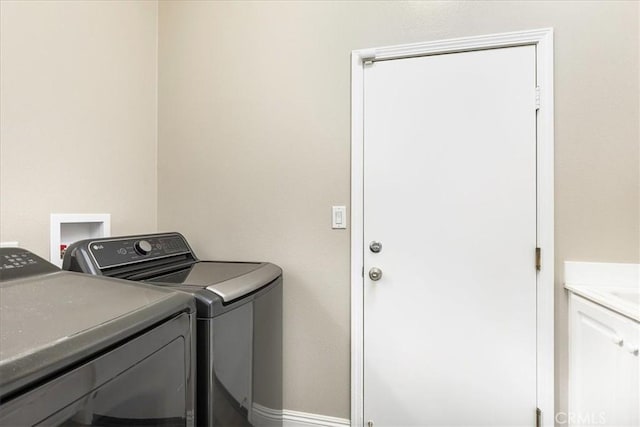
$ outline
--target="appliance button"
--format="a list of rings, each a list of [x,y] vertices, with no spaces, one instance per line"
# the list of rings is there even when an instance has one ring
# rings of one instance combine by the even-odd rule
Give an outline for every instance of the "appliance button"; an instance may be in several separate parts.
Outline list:
[[[151,244],[148,241],[144,240],[139,240],[141,241],[137,241],[134,245],[134,248],[137,253],[141,255],[145,255],[147,254],[153,249]]]

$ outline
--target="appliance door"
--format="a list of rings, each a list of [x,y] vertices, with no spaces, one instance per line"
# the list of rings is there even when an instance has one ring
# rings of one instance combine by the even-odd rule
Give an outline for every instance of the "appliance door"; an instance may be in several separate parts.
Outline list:
[[[191,315],[183,313],[132,340],[37,387],[0,405],[0,425],[97,426],[133,425],[176,426],[194,426],[193,367],[192,358]]]
[[[277,426],[282,424],[282,278],[278,279],[251,296],[226,306],[223,313],[212,318],[198,320],[198,339],[200,343],[209,342],[208,346],[198,349],[206,352],[198,358],[198,372],[206,372],[206,376],[200,374],[198,385],[198,419],[208,419],[207,426]]]

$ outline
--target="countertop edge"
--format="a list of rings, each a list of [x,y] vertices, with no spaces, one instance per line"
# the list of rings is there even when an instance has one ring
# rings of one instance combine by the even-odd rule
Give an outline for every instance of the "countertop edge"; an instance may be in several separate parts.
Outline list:
[[[640,310],[632,303],[628,303],[621,299],[611,295],[607,295],[607,290],[611,290],[613,288],[605,286],[585,285],[570,283],[565,283],[564,288],[569,291],[624,316],[636,322],[640,323]],[[622,286],[619,289],[636,289],[638,288]]]

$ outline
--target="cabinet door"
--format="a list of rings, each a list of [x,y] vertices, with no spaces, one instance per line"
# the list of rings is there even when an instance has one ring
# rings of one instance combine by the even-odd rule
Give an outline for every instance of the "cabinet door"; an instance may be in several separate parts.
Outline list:
[[[570,300],[569,386],[569,409],[568,420],[571,425],[637,426],[640,420],[639,397],[639,357],[633,350],[637,348],[640,325],[633,321],[571,293]]]
[[[640,426],[640,358],[638,355],[638,350],[640,342],[640,324],[622,317],[623,321],[620,328],[624,338],[623,349],[619,358],[619,366],[616,372],[620,398],[617,416],[615,418],[616,425]]]

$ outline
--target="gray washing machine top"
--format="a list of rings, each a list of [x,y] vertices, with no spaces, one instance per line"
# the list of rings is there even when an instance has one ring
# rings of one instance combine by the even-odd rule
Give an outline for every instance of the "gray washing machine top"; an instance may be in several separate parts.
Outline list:
[[[29,385],[83,360],[156,324],[182,312],[194,313],[195,309],[193,299],[182,293],[147,285],[108,278],[104,278],[63,271],[32,253],[20,248],[0,248],[0,400]]]
[[[225,311],[225,307],[241,299],[247,299],[264,287],[272,283],[282,275],[281,267],[265,262],[248,262],[202,261],[198,259],[184,237],[179,233],[172,232],[98,239],[88,239],[73,243],[67,249],[63,262],[63,269],[142,282],[170,287],[191,293],[196,297],[199,317],[212,317]]]
[[[180,271],[155,277],[147,281],[155,283],[175,284],[205,288],[219,296],[226,304],[251,293],[274,280],[282,274],[281,269],[273,264],[269,263],[199,261]]]

